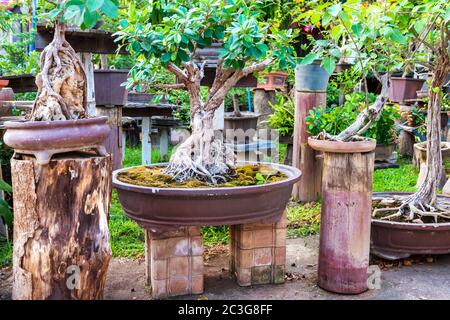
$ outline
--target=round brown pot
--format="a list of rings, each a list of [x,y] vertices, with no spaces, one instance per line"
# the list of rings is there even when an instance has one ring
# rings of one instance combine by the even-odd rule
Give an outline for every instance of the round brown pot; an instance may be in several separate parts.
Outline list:
[[[384,144],[377,144],[375,150],[375,161],[388,161],[391,157],[393,152],[394,152],[396,145],[394,142],[392,142],[386,145]]]
[[[323,151],[322,192],[322,199],[318,276],[318,285],[323,289],[334,292],[348,294],[357,294],[367,290],[367,273],[369,262],[372,182],[373,178],[374,150],[376,146],[376,140],[370,139],[364,141],[350,142],[344,142],[317,140],[310,137],[307,142],[314,150]]]
[[[427,157],[427,141],[423,141],[425,142],[415,143],[414,146],[414,152],[413,163],[416,167],[420,168],[421,163],[426,163]],[[450,158],[450,142],[441,142],[441,149],[442,159],[443,161],[448,158]]]
[[[339,73],[352,67],[352,64],[348,63],[338,63],[335,68],[334,73]]]
[[[293,167],[275,164],[267,164],[282,172],[287,176],[286,180],[267,184],[241,187],[207,188],[164,188],[146,187],[124,183],[117,179],[117,174],[128,169],[120,169],[113,172],[113,186],[117,189],[119,200],[127,216],[134,220],[141,226],[148,230],[155,232],[163,232],[183,226],[213,226],[243,224],[256,222],[273,223],[279,220],[291,195],[293,184],[300,179],[301,172]],[[161,167],[166,164],[156,164]]]
[[[27,154],[31,154],[35,156],[38,164],[48,164],[52,156],[59,153],[89,149],[94,149],[101,155],[107,155],[105,148],[102,144],[107,137],[111,129],[107,123],[108,117],[95,117],[97,118],[74,120],[42,121],[12,122],[5,122],[6,132],[4,136],[4,142],[18,153]]]
[[[410,99],[417,99],[417,93],[422,87],[425,79],[410,78],[398,77],[390,77],[391,85],[389,89],[390,90],[389,95],[389,101],[394,102],[400,103]]]
[[[387,221],[383,220],[373,219],[371,225],[371,253],[382,258],[392,260],[406,258],[412,255],[427,254],[446,254],[450,253],[450,223],[437,223],[423,224]],[[407,196],[412,193],[373,193],[373,200],[394,196]],[[439,195],[437,199],[445,199],[449,201],[450,197]]]
[[[258,119],[260,115],[252,112],[242,112],[240,117],[235,116],[234,112],[226,112],[224,118],[224,127],[225,137],[227,141],[234,141],[234,137],[237,137],[237,143],[245,143],[246,137],[250,138],[250,141],[256,131]],[[247,129],[248,130],[254,130],[251,132],[246,133]]]

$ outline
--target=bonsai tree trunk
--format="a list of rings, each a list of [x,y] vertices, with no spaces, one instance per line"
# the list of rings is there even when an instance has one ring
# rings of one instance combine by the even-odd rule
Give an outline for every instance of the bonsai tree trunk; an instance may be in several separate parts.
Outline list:
[[[242,116],[241,113],[239,109],[239,100],[237,96],[237,95],[234,94],[232,97],[233,104],[234,114],[236,117],[240,117]]]
[[[434,88],[440,88],[444,85],[446,77],[450,71],[450,58],[447,51],[440,55],[434,71],[429,92],[429,98],[427,122],[427,159],[426,163],[427,169],[425,179],[419,187],[417,192],[407,199],[405,201],[400,208],[399,213],[407,216],[409,220],[413,220],[416,214],[419,216],[432,216],[437,220],[438,216],[450,218],[450,213],[448,209],[441,208],[436,204],[438,184],[442,170],[441,140],[440,137],[440,116],[441,96],[441,92],[435,92]]]
[[[270,58],[241,69],[223,69],[223,61],[219,60],[214,81],[205,102],[200,95],[200,82],[204,75],[203,69],[204,64],[198,65],[192,61],[184,64],[184,71],[171,63],[166,67],[180,79],[189,93],[190,99],[192,135],[180,145],[173,155],[165,172],[178,181],[184,181],[190,179],[197,179],[208,183],[215,184],[228,181],[234,175],[235,157],[233,151],[224,144],[222,132],[214,130],[213,125],[214,111],[220,107],[230,89],[242,78],[254,72],[262,70],[274,60]]]
[[[60,22],[56,22],[53,41],[46,47],[42,53],[40,60],[41,71],[36,78],[36,84],[38,88],[38,94],[29,119],[36,121],[65,120],[85,118],[87,105],[87,85],[86,76],[82,62],[65,38],[65,25]]]

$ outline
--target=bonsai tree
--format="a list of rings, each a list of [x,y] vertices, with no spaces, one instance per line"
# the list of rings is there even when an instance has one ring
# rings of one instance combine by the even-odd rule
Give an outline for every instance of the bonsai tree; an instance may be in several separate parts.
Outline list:
[[[166,89],[182,88],[188,91],[190,100],[190,115],[192,134],[174,153],[165,171],[178,181],[182,181],[193,178],[213,184],[228,181],[234,170],[235,160],[234,153],[224,145],[222,133],[214,131],[213,122],[214,112],[220,107],[227,93],[241,78],[264,69],[276,60],[282,66],[293,62],[292,55],[293,51],[288,45],[292,35],[290,30],[281,31],[270,27],[270,23],[261,18],[264,7],[262,3],[240,0],[228,2],[217,0],[187,1],[175,0],[164,6],[158,3],[160,11],[164,17],[161,22],[151,24],[152,5],[139,16],[130,11],[129,19],[120,21],[122,30],[116,33],[119,41],[123,42],[136,61],[146,61],[137,65],[152,70],[162,66],[174,74],[180,83],[163,85]],[[197,54],[197,50],[209,46],[213,43],[220,43],[219,55],[214,82],[205,95],[201,94],[200,83],[204,75],[204,70],[207,60],[201,60]],[[131,75],[145,71],[136,69],[131,71]]]
[[[320,25],[319,31],[323,39],[313,42],[313,47],[310,53],[301,59],[300,65],[308,65],[317,59],[321,59],[321,64],[330,74],[334,71],[336,64],[342,57],[344,46],[346,54],[351,51],[356,58],[354,69],[360,71],[365,91],[365,108],[358,116],[352,124],[338,134],[332,136],[324,133],[319,137],[340,141],[348,141],[365,132],[379,116],[380,112],[388,98],[389,90],[389,74],[392,70],[401,66],[405,62],[404,52],[408,44],[408,36],[399,6],[391,6],[386,3],[375,2],[371,4],[361,1],[335,2],[311,0],[308,4],[308,10],[298,9],[297,21],[315,26]],[[372,104],[369,104],[369,96],[366,76],[371,72],[382,84],[381,92]]]
[[[35,79],[38,89],[38,94],[31,113],[30,119],[36,121],[65,120],[86,118],[87,96],[87,84],[85,71],[79,57],[65,38],[65,24],[77,25],[83,29],[93,28],[103,13],[112,18],[118,17],[118,0],[112,0],[45,0],[53,8],[45,12],[41,17],[47,20],[55,21],[54,39],[43,51],[40,60],[40,72]]]
[[[429,98],[426,124],[427,130],[427,165],[426,177],[416,192],[405,200],[399,208],[391,209],[398,212],[383,218],[387,219],[402,216],[409,221],[422,217],[432,216],[437,223],[438,217],[450,219],[450,208],[437,202],[437,186],[442,169],[442,164],[440,130],[440,113],[443,95],[442,88],[450,71],[450,4],[444,0],[433,1],[424,0],[407,2],[401,10],[407,12],[410,20],[410,26],[409,30],[416,38],[418,43],[426,48],[421,53],[417,44],[412,52],[418,52],[409,59],[427,68],[431,74],[431,78],[428,83]]]

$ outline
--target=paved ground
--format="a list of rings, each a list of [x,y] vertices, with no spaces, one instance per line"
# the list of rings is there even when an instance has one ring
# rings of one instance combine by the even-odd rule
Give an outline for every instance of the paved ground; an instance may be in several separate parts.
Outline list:
[[[282,285],[267,285],[243,288],[238,286],[228,274],[228,255],[224,253],[214,256],[205,263],[205,291],[203,295],[179,297],[178,299],[274,299],[446,299],[450,299],[450,255],[440,256],[432,263],[414,263],[410,266],[394,267],[381,271],[381,289],[371,290],[355,296],[331,294],[319,288],[316,284],[318,240],[317,236],[298,239],[289,239],[287,249],[287,273],[291,279]],[[140,261],[124,259],[113,259],[108,275],[105,295],[105,299],[150,299],[150,295],[144,284],[144,262]],[[0,271],[0,299],[9,299],[11,288],[11,271],[9,267]]]

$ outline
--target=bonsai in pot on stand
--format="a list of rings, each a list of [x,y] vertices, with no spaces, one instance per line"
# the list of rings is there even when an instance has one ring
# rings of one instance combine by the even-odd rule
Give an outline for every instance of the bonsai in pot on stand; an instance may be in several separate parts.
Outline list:
[[[269,23],[260,17],[261,3],[239,0],[229,4],[222,1],[187,2],[181,0],[166,6],[176,5],[179,10],[166,12],[167,18],[174,25],[162,24],[147,24],[144,28],[145,34],[140,33],[140,28],[130,25],[117,32],[118,38],[125,41],[132,56],[142,56],[175,74],[180,82],[176,87],[185,89],[189,92],[191,136],[176,149],[168,164],[162,164],[151,168],[137,167],[114,171],[113,181],[126,214],[146,229],[147,280],[152,286],[152,294],[155,298],[203,292],[203,280],[202,242],[198,227],[205,225],[231,225],[231,270],[240,285],[245,286],[264,283],[280,283],[284,281],[285,255],[285,227],[283,213],[294,183],[299,179],[300,173],[297,169],[286,166],[273,164],[252,164],[236,163],[235,156],[225,143],[221,131],[214,130],[213,121],[215,112],[222,104],[227,93],[242,78],[264,69],[272,63],[289,61],[292,50],[288,45],[291,37],[289,30],[270,30],[270,40],[266,41]],[[213,83],[207,93],[201,94],[200,88],[206,62],[196,62],[193,53],[198,48],[203,48],[213,43],[221,43],[220,54]],[[257,236],[264,230],[277,233],[277,237],[263,237],[262,248],[267,248],[265,257],[272,262],[263,264],[256,256],[257,250],[254,244],[244,247],[242,235]],[[192,268],[177,276],[172,262],[177,260],[192,261]],[[188,242],[188,249],[180,255],[168,248]],[[151,39],[165,39],[166,45],[154,45]],[[169,272],[162,278],[159,273],[165,270],[168,262]],[[237,258],[245,253],[249,258],[244,261]],[[152,69],[155,65],[145,64],[140,67]],[[166,89],[174,89],[174,84],[167,84]],[[187,30],[183,33],[175,35],[176,30]],[[186,285],[176,287],[172,285],[181,282]],[[244,33],[249,37],[240,37]]]
[[[86,28],[93,27],[101,15],[117,16],[117,3],[113,0],[102,6],[89,1],[75,4],[65,1],[51,2],[52,10],[44,16],[53,18],[55,27],[53,40],[42,52],[40,63],[41,70],[36,79],[38,92],[31,114],[27,122],[7,122],[4,142],[16,151],[11,162],[15,212],[13,266],[13,299],[102,299],[111,250],[109,243],[108,217],[110,194],[111,160],[101,145],[110,131],[106,117],[91,117],[87,114],[86,77],[81,60],[65,38],[65,23],[74,23]],[[78,273],[79,281],[72,286],[68,286],[70,274]],[[43,233],[42,229],[51,231]]]

